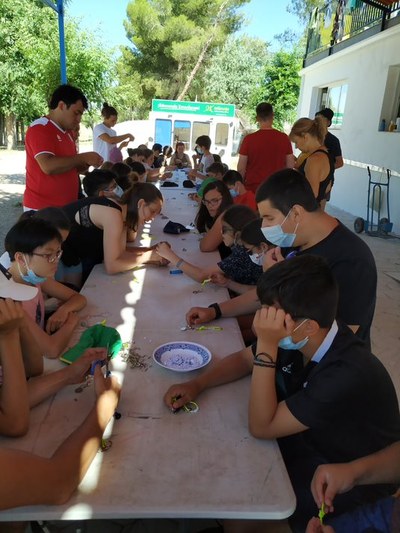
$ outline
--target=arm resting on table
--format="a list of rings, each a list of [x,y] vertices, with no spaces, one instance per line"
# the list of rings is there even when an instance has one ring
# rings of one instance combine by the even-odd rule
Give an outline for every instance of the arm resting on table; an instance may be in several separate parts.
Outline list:
[[[62,443],[51,458],[47,459],[32,454],[10,449],[0,449],[0,470],[2,474],[2,480],[0,484],[0,510],[24,505],[53,504],[61,504],[67,501],[86,473],[99,448],[100,440],[109,420],[112,416],[117,405],[119,390],[118,384],[111,378],[104,378],[101,374],[100,368],[96,366],[95,381],[104,380],[103,391],[101,391],[95,405],[81,425]]]

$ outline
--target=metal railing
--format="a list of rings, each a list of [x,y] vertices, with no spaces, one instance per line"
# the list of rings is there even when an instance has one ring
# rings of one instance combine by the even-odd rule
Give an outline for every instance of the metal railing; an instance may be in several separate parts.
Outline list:
[[[381,31],[386,28],[388,21],[400,15],[400,0],[392,3],[391,5],[385,6],[377,0],[328,0],[324,7],[316,9],[311,14],[308,30],[307,44],[305,58],[306,59],[326,50],[332,49],[336,45],[365,31],[375,26],[380,26]]]

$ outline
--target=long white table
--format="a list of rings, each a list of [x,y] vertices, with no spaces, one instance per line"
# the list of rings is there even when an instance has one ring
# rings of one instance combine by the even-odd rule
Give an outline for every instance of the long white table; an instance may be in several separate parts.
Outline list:
[[[152,351],[163,342],[178,340],[193,341],[205,345],[212,353],[211,365],[221,358],[244,347],[236,319],[224,319],[214,323],[224,327],[222,331],[181,331],[187,310],[194,305],[204,306],[228,298],[225,289],[208,284],[204,287],[182,274],[172,275],[169,268],[150,267],[113,276],[106,276],[102,265],[98,265],[87,280],[83,290],[89,304],[81,313],[81,325],[75,335],[74,342],[86,326],[106,320],[107,325],[117,328],[124,342],[132,341],[146,359],[147,369],[130,368],[118,356],[112,363],[113,372],[124,382],[119,409],[123,418],[111,421],[105,434],[112,439],[112,449],[97,456],[72,499],[66,505],[24,507],[1,512],[0,520],[120,518],[211,518],[282,519],[291,515],[295,507],[295,498],[276,442],[256,440],[247,430],[247,411],[249,391],[249,378],[207,391],[198,398],[199,410],[196,414],[182,413],[172,414],[163,403],[163,395],[171,384],[191,378],[197,372],[178,373],[162,368],[151,360]],[[75,385],[64,389],[54,397],[33,410],[31,428],[27,436],[20,439],[0,439],[0,446],[18,448],[49,457],[56,448],[82,421],[93,404],[94,391],[89,387],[77,394]],[[193,221],[195,210],[193,203],[187,199],[187,190],[161,189],[166,200],[160,217],[143,234],[143,244],[167,239],[179,255],[199,265],[208,265],[219,259],[217,253],[200,253],[198,246],[199,235],[194,232],[173,236],[161,232],[168,218],[186,225]],[[62,364],[52,360],[47,366],[54,368]]]

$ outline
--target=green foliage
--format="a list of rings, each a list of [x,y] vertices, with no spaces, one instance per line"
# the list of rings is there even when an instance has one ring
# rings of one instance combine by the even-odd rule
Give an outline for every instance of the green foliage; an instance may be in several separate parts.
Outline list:
[[[322,7],[327,3],[326,0],[290,0],[287,10],[298,17],[301,23],[305,26],[309,22],[311,13],[315,7]]]
[[[211,40],[201,66],[187,94],[188,99],[193,99],[202,91],[204,70],[214,50],[223,45],[228,35],[235,31],[241,26],[242,16],[235,11],[250,0],[229,0],[218,19],[217,18],[220,8],[227,0],[133,0],[128,4],[127,11],[128,18],[124,23],[128,38],[132,41],[132,48],[125,47],[122,60],[125,66],[119,70],[124,70],[123,78],[136,73],[140,74],[141,97],[144,102],[149,102],[153,97],[175,99],[180,93],[207,43]]]
[[[45,9],[35,2],[26,2],[22,0],[3,0],[0,4],[0,109],[3,113],[16,115],[22,118],[30,118],[34,112],[42,112],[43,106],[41,96],[35,90],[38,76],[35,70],[35,59],[42,51],[41,33],[49,34],[53,31],[57,31],[57,27],[49,9]]]
[[[39,0],[1,0],[0,7],[0,113],[13,114],[27,122],[46,112],[48,98],[60,82],[59,46],[57,16],[53,10],[46,6]],[[81,31],[76,22],[69,20],[65,27],[68,82],[81,88],[91,102],[98,103],[103,99],[110,82],[111,56],[103,50],[101,45],[90,33]]]
[[[268,59],[268,44],[260,39],[245,36],[240,38],[230,37],[223,46],[218,49],[211,59],[205,74],[205,86],[203,99],[207,101],[215,101],[227,103],[234,103],[238,108],[246,113],[248,104],[251,99],[253,93],[261,88],[263,80],[263,75]]]
[[[282,129],[285,122],[291,123],[295,120],[300,88],[300,79],[299,72],[301,68],[301,62],[302,58],[297,50],[290,52],[282,50],[274,54],[265,71],[263,87],[253,96],[253,109],[260,101],[266,101],[272,104],[274,108],[275,126]]]
[[[107,98],[118,111],[118,117],[120,121],[139,119],[147,119],[150,108],[150,101],[143,98],[143,90],[141,82],[140,74],[132,69],[131,60],[131,55],[127,55],[124,50],[122,57],[117,61],[116,68],[116,76],[118,83],[112,84],[107,91]]]

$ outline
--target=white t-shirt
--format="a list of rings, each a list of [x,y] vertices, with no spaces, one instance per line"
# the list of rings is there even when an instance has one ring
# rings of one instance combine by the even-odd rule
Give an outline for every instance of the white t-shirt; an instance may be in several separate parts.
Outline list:
[[[201,159],[200,162],[200,166],[199,171],[205,174],[206,174],[208,169],[214,162],[214,158],[212,154],[207,155],[203,154]]]
[[[114,145],[106,142],[99,138],[103,134],[105,133],[112,137],[116,136],[116,131],[113,129],[108,127],[102,123],[95,126],[93,130],[93,151],[97,152],[103,159],[105,161],[110,161],[109,156],[112,149]]]

